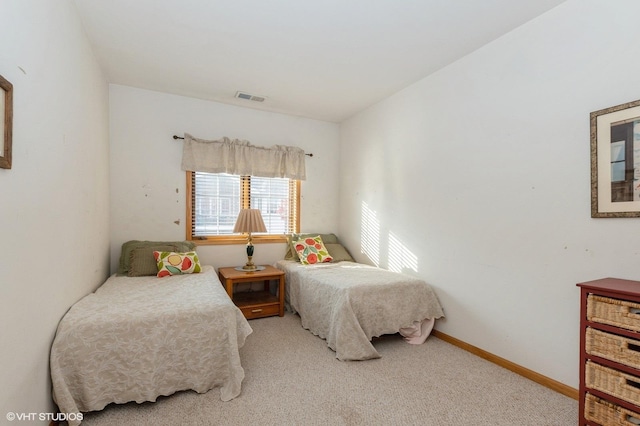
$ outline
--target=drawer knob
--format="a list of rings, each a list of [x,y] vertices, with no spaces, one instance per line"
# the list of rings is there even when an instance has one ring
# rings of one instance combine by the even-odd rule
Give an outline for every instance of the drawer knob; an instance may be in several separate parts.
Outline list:
[[[251,313],[259,313],[263,311],[262,309],[252,309]]]

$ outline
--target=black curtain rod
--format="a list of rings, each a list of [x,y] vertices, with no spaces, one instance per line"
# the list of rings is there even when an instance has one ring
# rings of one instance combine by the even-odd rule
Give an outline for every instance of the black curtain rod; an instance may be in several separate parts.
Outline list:
[[[176,135],[173,135],[173,139],[175,140],[180,139],[182,139],[183,141],[184,137],[180,137]],[[305,153],[306,156],[313,157],[313,154],[311,153]]]

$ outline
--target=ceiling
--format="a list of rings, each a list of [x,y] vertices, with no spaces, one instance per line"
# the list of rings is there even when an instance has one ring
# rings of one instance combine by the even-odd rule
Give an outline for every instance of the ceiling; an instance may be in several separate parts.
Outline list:
[[[74,0],[95,55],[110,83],[123,85],[334,122],[339,122],[455,61],[566,0],[215,0]],[[234,98],[237,90],[267,98],[262,103]]]

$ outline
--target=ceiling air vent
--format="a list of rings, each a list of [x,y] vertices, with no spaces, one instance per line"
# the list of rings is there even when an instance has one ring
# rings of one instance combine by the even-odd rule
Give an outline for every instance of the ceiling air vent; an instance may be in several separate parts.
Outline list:
[[[235,95],[236,99],[237,98],[258,102],[263,102],[267,98],[260,96],[252,95],[244,92],[238,91],[237,91]]]

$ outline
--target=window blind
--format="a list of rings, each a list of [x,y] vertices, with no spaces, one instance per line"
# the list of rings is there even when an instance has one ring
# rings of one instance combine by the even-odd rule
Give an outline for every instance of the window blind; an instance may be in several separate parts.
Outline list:
[[[236,219],[241,208],[254,208],[260,210],[269,234],[284,234],[297,232],[298,216],[298,195],[299,185],[297,181],[285,178],[267,178],[251,176],[241,176],[219,173],[191,172],[191,236],[196,238],[220,235],[232,235]]]

